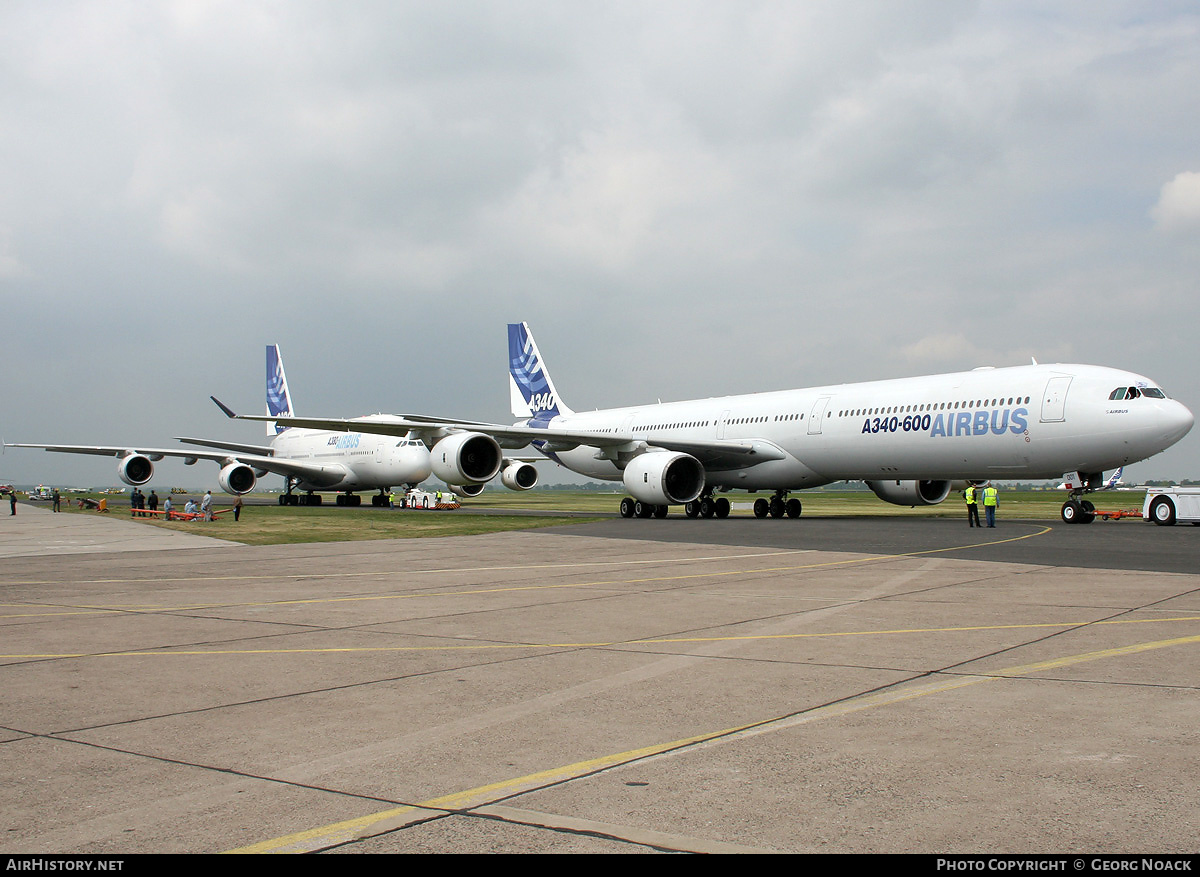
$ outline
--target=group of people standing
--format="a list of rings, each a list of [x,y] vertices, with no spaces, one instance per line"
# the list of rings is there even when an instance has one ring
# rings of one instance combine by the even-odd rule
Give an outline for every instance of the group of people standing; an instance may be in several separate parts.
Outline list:
[[[133,511],[133,516],[140,517],[145,517],[145,513],[138,513],[143,510],[153,512],[157,512],[159,505],[159,498],[153,488],[148,497],[140,491],[140,488],[135,487],[131,495],[131,508]]]
[[[970,483],[964,492],[968,516],[969,527],[981,527],[978,509],[978,504],[981,499],[985,510],[986,527],[995,528],[995,517],[998,504],[998,490],[990,481],[985,487],[979,488]]]

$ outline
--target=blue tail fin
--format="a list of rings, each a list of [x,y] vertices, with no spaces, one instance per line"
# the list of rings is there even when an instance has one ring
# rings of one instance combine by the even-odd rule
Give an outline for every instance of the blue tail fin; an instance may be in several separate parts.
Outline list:
[[[282,360],[278,345],[267,345],[266,350],[266,392],[267,414],[271,416],[294,416]],[[267,427],[268,436],[278,435],[288,428],[269,421]]]
[[[510,372],[510,400],[513,417],[520,419],[530,419],[536,422],[547,422],[555,416],[571,414],[571,410],[561,400],[545,367],[527,323],[508,324]]]

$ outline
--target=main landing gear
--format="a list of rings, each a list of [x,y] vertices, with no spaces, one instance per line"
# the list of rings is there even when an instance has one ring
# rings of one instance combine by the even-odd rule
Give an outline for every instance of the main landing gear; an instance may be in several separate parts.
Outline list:
[[[293,479],[288,479],[285,486],[285,492],[278,497],[278,504],[281,506],[297,506],[322,505],[322,495],[309,491],[303,494],[297,494],[292,491],[297,484]]]
[[[729,500],[723,497],[716,498],[708,494],[684,505],[684,513],[689,518],[727,518],[731,507]],[[621,502],[620,513],[623,518],[665,518],[669,512],[669,506],[642,502],[626,496]]]
[[[635,500],[629,497],[624,497],[620,505],[620,513],[622,517],[627,518],[637,517],[642,518],[665,518],[669,510],[668,505],[658,505]]]
[[[700,517],[705,518],[710,518],[714,517],[722,519],[728,517],[730,510],[730,502],[726,497],[715,498],[709,493],[692,502],[686,504],[684,508],[686,516],[690,518]]]
[[[782,518],[785,514],[792,519],[799,518],[802,512],[802,505],[799,499],[794,498],[788,499],[786,490],[777,490],[770,500],[761,497],[755,501],[753,508],[756,518],[764,518],[768,516],[777,519]]]

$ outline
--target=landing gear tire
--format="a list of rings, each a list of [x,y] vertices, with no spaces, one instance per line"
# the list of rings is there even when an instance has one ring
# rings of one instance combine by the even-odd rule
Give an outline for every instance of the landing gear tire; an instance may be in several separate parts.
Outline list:
[[[652,504],[635,501],[634,512],[636,517],[645,519],[653,516],[656,507]]]
[[[684,510],[686,517],[694,519],[700,516],[700,501],[693,501],[685,504]]]
[[[802,505],[800,500],[793,498],[784,503],[787,516],[792,519],[800,518],[802,511]]]
[[[714,512],[718,519],[722,519],[727,518],[730,512],[731,505],[728,499],[723,497],[716,500]]]
[[[669,505],[659,505],[654,508],[653,516],[658,519],[666,518],[669,513]]]
[[[712,497],[703,497],[700,501],[700,516],[704,518],[712,518],[716,512],[716,504]]]
[[[1163,526],[1173,526],[1176,522],[1176,510],[1173,501],[1167,497],[1158,497],[1152,503],[1150,507],[1150,517],[1156,525]]]
[[[784,516],[785,510],[783,501],[780,498],[776,497],[769,502],[769,511],[772,518],[776,519],[780,519]]]
[[[635,503],[633,499],[627,497],[622,499],[620,506],[620,513],[623,518],[632,518],[634,514]]]
[[[1070,524],[1089,524],[1093,522],[1096,516],[1095,507],[1091,502],[1087,501],[1070,500],[1063,504],[1061,511],[1061,517],[1064,522]]]
[[[767,517],[770,510],[770,503],[764,498],[755,499],[753,510],[756,517],[761,519]]]

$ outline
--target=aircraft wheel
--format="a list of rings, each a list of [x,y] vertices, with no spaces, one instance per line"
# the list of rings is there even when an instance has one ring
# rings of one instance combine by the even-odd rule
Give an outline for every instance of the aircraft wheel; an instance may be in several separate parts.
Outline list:
[[[634,514],[634,500],[628,497],[622,499],[620,506],[620,513],[623,518],[632,518]]]
[[[753,507],[754,513],[757,518],[764,518],[768,515],[770,506],[767,500],[763,498],[760,498],[755,500]]]
[[[288,505],[295,506],[299,504],[299,498],[297,495],[293,494],[289,496],[288,501]]]
[[[686,504],[685,505],[684,509],[686,517],[695,519],[700,516],[700,503],[697,501],[693,501]]]
[[[280,494],[278,498],[278,504],[283,507],[286,504],[288,497],[286,494]]]
[[[786,513],[789,518],[795,519],[800,517],[802,512],[802,505],[800,500],[793,498],[788,500],[785,505]]]
[[[778,498],[773,498],[769,504],[769,511],[772,518],[779,519],[783,517],[785,511],[783,501]]]
[[[1150,516],[1156,525],[1165,526],[1173,526],[1176,522],[1176,510],[1173,501],[1167,497],[1158,497],[1152,503],[1150,507]]]
[[[717,518],[722,519],[727,518],[731,508],[730,501],[723,497],[715,500],[715,514]]]
[[[658,519],[667,518],[669,511],[669,506],[665,505],[657,505],[654,510],[653,516]]]
[[[1096,515],[1095,506],[1090,502],[1085,500],[1080,502],[1081,512],[1079,523],[1090,524],[1095,520]]]
[[[1063,521],[1068,524],[1073,524],[1078,523],[1081,513],[1081,509],[1078,502],[1070,500],[1063,504],[1060,514]]]
[[[634,508],[634,513],[636,517],[645,519],[653,516],[656,507],[653,504],[636,501]]]
[[[715,503],[712,497],[705,497],[700,500],[700,515],[704,518],[712,518],[716,512]]]

